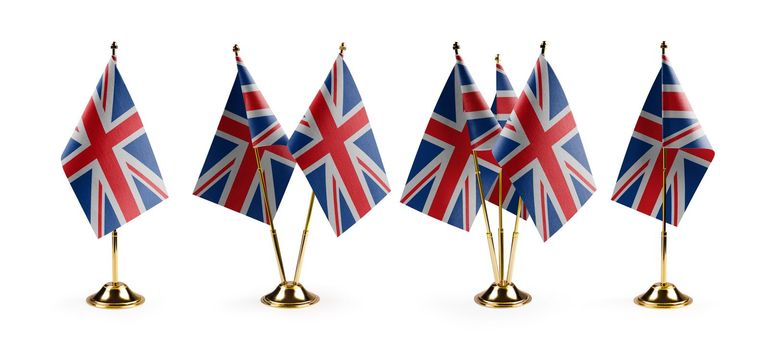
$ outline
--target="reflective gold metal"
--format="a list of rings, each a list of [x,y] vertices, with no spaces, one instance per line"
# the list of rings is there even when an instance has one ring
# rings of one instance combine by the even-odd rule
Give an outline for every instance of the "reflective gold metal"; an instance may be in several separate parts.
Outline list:
[[[258,149],[254,148],[262,193],[269,223],[274,250],[279,272],[280,283],[274,291],[266,295],[261,298],[262,303],[273,307],[282,308],[299,308],[312,305],[320,301],[318,296],[306,290],[299,282],[304,257],[304,253],[311,215],[314,202],[314,195],[311,191],[311,197],[299,250],[295,272],[294,281],[287,281],[286,276],[276,229],[273,222],[273,216],[271,212],[269,199],[266,193],[266,182]],[[341,56],[346,49],[343,41],[339,46]],[[240,49],[237,44],[232,48],[237,57]]]
[[[299,280],[304,259],[304,250],[306,243],[306,239],[309,231],[309,227],[311,215],[315,197],[313,192],[311,192],[310,202],[306,218],[305,226],[303,232],[300,245],[295,271],[294,278],[294,282],[299,283]]]
[[[521,199],[519,199],[511,250],[507,280],[504,279],[504,251],[503,247],[504,241],[503,216],[502,205],[503,201],[502,194],[502,171],[497,176],[498,188],[498,211],[499,219],[498,221],[499,227],[498,231],[499,261],[496,255],[485,201],[482,194],[482,209],[487,231],[487,241],[494,274],[494,283],[484,291],[476,295],[474,299],[477,304],[487,307],[496,308],[508,308],[517,307],[529,303],[532,297],[527,293],[519,290],[514,284],[509,282],[511,279],[511,272],[518,233],[518,220],[520,213],[522,204]],[[479,171],[477,152],[473,151],[475,170],[479,193],[484,193]]]
[[[303,308],[317,303],[320,299],[318,296],[308,291],[300,284],[291,281],[281,284],[272,292],[262,297],[261,302],[272,307],[283,308]]]
[[[268,221],[270,228],[271,236],[278,267],[281,284],[283,284],[287,282],[285,275],[284,267],[282,259],[280,247],[277,235],[277,232],[274,227],[273,218],[270,208],[270,202],[266,192],[266,183],[258,150],[258,148],[254,148],[257,164],[257,170],[258,170],[264,205],[266,209]]]
[[[665,193],[666,187],[667,166],[666,159],[666,148],[662,147],[662,156],[663,176],[661,195],[662,193],[661,216],[662,221],[661,242],[661,254],[660,277],[660,282],[653,285],[645,293],[638,296],[633,300],[636,304],[650,308],[662,308],[666,309],[686,306],[692,304],[692,298],[678,290],[675,285],[667,281],[667,243],[666,220],[666,197]],[[661,48],[665,54],[666,46],[665,41],[661,44]]]
[[[272,307],[283,308],[299,308],[313,305],[319,301],[319,296],[307,291],[300,283],[293,281],[287,281],[285,277],[285,273],[276,231],[273,225],[272,215],[270,212],[269,200],[266,195],[263,195],[271,229],[271,234],[279,270],[279,275],[281,282],[277,288],[272,292],[262,297],[261,302]],[[310,216],[312,212],[313,195],[308,212],[297,264],[297,268],[294,279],[298,279],[304,253],[304,247],[308,230]],[[266,188],[266,183],[262,167],[261,166],[258,150],[255,149],[262,190]]]
[[[144,303],[145,299],[143,296],[133,292],[127,285],[121,282],[108,282],[96,293],[87,298],[87,303],[97,308],[110,309],[119,309],[132,308],[140,305]]]
[[[481,203],[486,230],[486,234],[489,252],[493,270],[493,277],[496,283],[500,283],[499,277],[496,254],[488,216],[486,202],[483,198],[483,194],[484,192],[481,180],[477,154],[474,149],[473,154],[475,172],[479,193],[482,194],[478,197],[482,198]]]
[[[143,304],[145,300],[143,296],[133,292],[126,284],[118,281],[118,251],[117,230],[112,232],[112,281],[107,283],[96,293],[88,297],[86,300],[88,304],[98,308],[109,309],[119,309],[132,308]]]
[[[494,283],[485,291],[476,295],[474,301],[478,304],[486,307],[497,308],[509,308],[518,307],[527,304],[532,300],[531,295],[518,289],[515,285],[504,281],[502,287],[499,283]]]
[[[520,218],[523,205],[521,196],[518,198],[517,211],[514,226],[514,230],[512,236],[511,247],[510,249],[508,267],[506,281],[512,281],[512,273],[514,265],[516,247],[519,233],[518,229],[519,223],[519,218]]]
[[[673,308],[679,308],[692,304],[692,298],[678,290],[674,284],[665,282],[659,282],[650,287],[644,294],[638,296],[633,300],[636,304],[650,308],[662,308],[666,309]]]

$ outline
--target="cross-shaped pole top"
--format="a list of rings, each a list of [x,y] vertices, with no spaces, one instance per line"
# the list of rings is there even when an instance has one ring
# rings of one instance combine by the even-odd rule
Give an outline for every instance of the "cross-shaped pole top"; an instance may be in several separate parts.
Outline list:
[[[239,57],[239,53],[240,49],[238,44],[234,44],[233,48],[232,49],[233,53],[234,52],[236,57]]]
[[[495,60],[496,64],[499,64],[500,62],[500,54],[496,54]]]
[[[340,49],[339,54],[342,55],[343,55],[344,51],[347,49],[344,42],[341,42],[340,46],[339,47],[339,51]]]
[[[667,47],[666,41],[662,41],[662,42],[660,46],[661,50],[662,48],[662,54],[665,55],[665,51],[668,46]]]
[[[114,56],[116,52],[116,50],[118,47],[115,41],[113,41],[110,47],[112,51],[112,55]]]
[[[459,52],[460,46],[458,42],[454,42],[453,46],[452,47],[456,55],[460,53]]]
[[[542,41],[542,42],[539,47],[541,48],[541,55],[544,55],[546,47],[546,41]]]

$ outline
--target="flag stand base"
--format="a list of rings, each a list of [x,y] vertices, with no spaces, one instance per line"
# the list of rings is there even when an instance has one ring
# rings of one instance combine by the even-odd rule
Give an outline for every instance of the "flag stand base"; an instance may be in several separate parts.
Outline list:
[[[662,308],[666,309],[673,308],[679,308],[692,304],[692,298],[679,291],[673,283],[656,283],[648,289],[648,291],[641,295],[637,296],[634,300],[635,303],[642,306],[650,308]]]
[[[321,299],[318,296],[306,290],[300,283],[296,283],[292,281],[288,281],[281,284],[272,292],[262,297],[261,302],[269,306],[279,308],[301,308],[313,305]]]
[[[494,308],[510,308],[522,306],[530,302],[532,299],[531,295],[518,289],[513,283],[503,282],[506,283],[503,287],[494,282],[487,290],[476,295],[474,299],[477,304],[487,307]]]
[[[88,304],[98,308],[109,309],[119,309],[132,308],[140,305],[144,303],[145,299],[144,297],[132,291],[127,285],[122,282],[108,282],[96,293],[90,296],[86,300]]]

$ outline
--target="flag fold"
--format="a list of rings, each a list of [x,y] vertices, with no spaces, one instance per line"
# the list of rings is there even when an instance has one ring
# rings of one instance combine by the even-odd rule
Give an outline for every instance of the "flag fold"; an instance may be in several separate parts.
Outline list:
[[[102,237],[145,212],[168,197],[161,174],[147,135],[133,101],[116,65],[116,57],[112,55],[82,116],[61,157],[63,169],[84,212],[98,238]]]
[[[402,197],[401,202],[414,209],[453,226],[469,231],[481,204],[481,197],[478,191],[473,155],[474,151],[490,151],[500,130],[500,125],[484,100],[461,57],[457,55],[455,64],[437,101],[412,165]],[[479,157],[479,167],[494,167],[491,157]]]
[[[612,200],[662,221],[663,157],[664,151],[667,171],[666,176],[666,222],[677,226],[712,160],[715,153],[694,113],[669,61],[664,54],[661,68],[651,88],[637,122],[624,158],[612,196]]]
[[[237,67],[237,74],[218,127],[193,192],[197,196],[268,224],[271,216],[275,216],[292,175],[295,162],[287,147],[288,139],[282,128],[240,57],[236,57]],[[265,178],[266,190],[262,189],[257,162],[257,151]],[[263,196],[267,192],[270,214],[268,215]]]

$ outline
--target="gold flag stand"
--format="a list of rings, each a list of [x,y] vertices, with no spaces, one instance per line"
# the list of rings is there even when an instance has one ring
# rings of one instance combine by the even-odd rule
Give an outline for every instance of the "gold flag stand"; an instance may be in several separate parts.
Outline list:
[[[118,234],[116,229],[112,233],[112,281],[107,283],[96,293],[90,296],[86,299],[87,303],[97,308],[110,309],[119,309],[132,308],[143,304],[145,300],[143,296],[133,292],[125,283],[118,281]],[[118,47],[114,40],[110,47],[112,52],[112,56],[115,56],[115,52]]]
[[[692,298],[678,290],[674,284],[667,281],[667,263],[666,198],[667,163],[666,156],[666,149],[662,144],[662,161],[661,218],[662,222],[661,243],[660,282],[654,284],[644,293],[638,296],[634,300],[635,303],[642,306],[652,308],[663,308],[666,309],[683,307],[692,304]],[[663,56],[667,47],[666,43],[664,40],[660,46]]]
[[[531,295],[518,289],[512,281],[512,272],[518,236],[518,224],[522,206],[521,197],[518,201],[517,211],[512,238],[507,271],[507,275],[504,278],[504,236],[503,221],[502,172],[498,174],[498,213],[499,217],[498,240],[499,256],[496,256],[492,232],[490,226],[488,214],[484,197],[484,192],[479,170],[477,154],[475,150],[473,153],[476,178],[482,204],[483,215],[486,227],[486,233],[487,241],[493,273],[494,282],[484,291],[476,295],[474,299],[477,304],[492,308],[510,308],[525,305],[531,301]]]
[[[110,309],[119,309],[132,308],[143,304],[145,300],[143,296],[133,292],[125,283],[118,281],[118,241],[117,230],[112,232],[112,281],[107,283],[96,293],[90,296],[86,299],[87,303],[97,308]]]
[[[517,209],[510,249],[507,270],[504,265],[504,238],[503,215],[503,175],[501,170],[497,177],[498,193],[498,253],[496,253],[484,196],[484,191],[479,169],[477,152],[473,150],[475,172],[486,230],[487,243],[492,266],[494,282],[485,290],[475,296],[474,301],[480,305],[492,308],[509,308],[523,306],[532,300],[531,295],[518,289],[512,281],[512,274],[518,237],[519,220],[523,206],[522,199],[518,197]],[[454,52],[458,55],[459,46],[456,41],[453,46]],[[540,46],[542,55],[544,54],[546,42],[544,40]],[[496,64],[499,64],[499,53],[495,58]]]
[[[269,199],[267,195],[265,178],[258,149],[254,148],[260,182],[263,198],[263,203],[266,209],[267,217],[270,227],[271,237],[276,258],[279,272],[280,283],[274,290],[261,298],[261,302],[266,305],[278,308],[300,308],[309,306],[317,303],[320,299],[317,295],[306,290],[304,286],[299,282],[300,275],[304,258],[304,253],[311,215],[315,197],[312,192],[300,246],[293,280],[290,281],[286,279],[282,256],[276,230],[273,221],[273,216],[271,212]],[[236,43],[232,50],[238,58],[240,49]],[[339,49],[344,51],[344,42]]]

